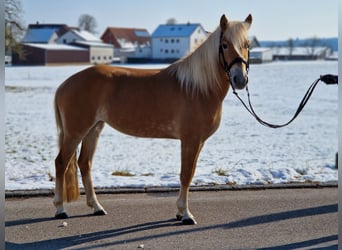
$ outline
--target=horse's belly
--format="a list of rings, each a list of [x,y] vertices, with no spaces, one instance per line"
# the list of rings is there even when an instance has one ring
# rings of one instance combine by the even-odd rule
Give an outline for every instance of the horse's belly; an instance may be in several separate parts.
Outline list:
[[[152,138],[171,138],[175,139],[179,137],[176,127],[176,123],[172,121],[166,122],[149,121],[143,120],[120,121],[120,119],[116,120],[118,121],[113,122],[109,122],[109,125],[115,129],[121,132],[132,136]]]

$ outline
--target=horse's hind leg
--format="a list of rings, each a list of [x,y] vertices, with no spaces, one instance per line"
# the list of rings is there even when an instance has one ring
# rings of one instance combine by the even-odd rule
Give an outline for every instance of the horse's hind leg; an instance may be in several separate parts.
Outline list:
[[[181,174],[180,178],[181,182],[181,186],[179,196],[177,203],[178,210],[177,217],[178,220],[182,220],[183,224],[190,225],[197,224],[193,216],[190,211],[188,206],[188,202],[189,188],[193,177],[195,172],[198,157],[201,150],[204,144],[199,142],[197,143],[192,143],[181,141]]]
[[[92,161],[95,151],[98,139],[101,132],[104,126],[104,122],[98,122],[89,132],[86,136],[82,141],[82,144],[80,156],[78,162],[82,177],[82,181],[85,189],[86,197],[88,206],[94,209],[94,215],[103,215],[107,214],[103,208],[98,201],[94,189],[92,181],[91,173]]]
[[[55,160],[56,177],[54,201],[53,202],[56,208],[55,218],[59,219],[62,218],[67,218],[68,216],[64,209],[63,201],[67,199],[67,194],[65,184],[66,186],[65,175],[69,164],[76,164],[76,159],[74,159],[76,150],[80,140],[62,138],[63,141],[60,146],[60,150],[58,155]],[[72,167],[78,167],[76,166],[69,166]],[[77,175],[74,172],[73,175]]]

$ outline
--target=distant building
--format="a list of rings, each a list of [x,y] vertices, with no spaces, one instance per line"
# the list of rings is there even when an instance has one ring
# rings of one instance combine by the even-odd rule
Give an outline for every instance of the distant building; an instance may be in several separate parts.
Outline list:
[[[20,60],[17,56],[13,56],[13,63],[16,64],[42,65],[61,64],[84,64],[91,63],[95,64],[104,63],[111,63],[113,59],[113,46],[109,44],[105,44],[99,39],[88,32],[84,31],[80,31],[76,28],[71,28],[64,24],[30,24],[22,41],[25,58]]]
[[[126,28],[108,27],[102,35],[101,38],[103,42],[111,44],[114,46],[114,53],[116,60],[123,62],[143,62],[151,59],[151,40],[150,35],[146,29],[138,28]]]
[[[18,64],[39,65],[45,65],[68,64],[84,64],[89,63],[89,51],[86,49],[74,46],[67,45],[61,44],[54,44],[32,43],[26,43],[22,45],[25,52],[25,59],[18,61],[14,62]]]
[[[260,44],[257,38],[255,37],[257,36],[251,36],[249,37],[250,47],[251,49],[255,48],[260,47]]]
[[[69,31],[58,37],[59,38],[54,41],[58,44],[69,44],[78,41],[84,41],[99,42],[103,42],[98,38],[94,36],[94,35],[89,32],[84,30],[70,29]]]
[[[176,60],[183,57],[187,55],[196,49],[207,37],[207,32],[203,29],[202,25],[197,23],[193,24],[188,23],[186,24],[169,24],[159,25],[156,30],[152,34],[152,59],[157,60],[165,61],[169,61]]]
[[[273,59],[273,53],[271,48],[263,48],[258,47],[250,49],[250,53],[249,57],[250,63],[260,63],[271,62]]]
[[[56,40],[56,44],[69,44],[87,49],[89,50],[89,62],[93,64],[108,64],[113,62],[114,56],[114,52],[113,45],[104,43],[98,38],[92,34],[86,31],[81,31],[73,29],[65,33]]]
[[[308,46],[304,47],[276,47],[272,48],[273,50],[273,59],[276,60],[324,60],[327,56],[331,54],[332,50],[327,47],[312,47]]]

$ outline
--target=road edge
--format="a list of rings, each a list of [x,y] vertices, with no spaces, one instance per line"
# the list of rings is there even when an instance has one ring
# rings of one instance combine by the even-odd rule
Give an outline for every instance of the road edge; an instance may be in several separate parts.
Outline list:
[[[323,183],[319,182],[292,183],[276,184],[261,184],[239,185],[215,185],[193,186],[189,187],[191,192],[209,191],[231,191],[254,190],[281,189],[292,189],[315,188],[338,188],[338,181],[332,181]],[[111,187],[95,188],[95,192],[98,194],[116,194],[139,193],[158,193],[179,192],[179,186],[174,186],[172,187]],[[54,196],[54,189],[33,189],[31,190],[5,190],[5,199],[16,198]],[[80,188],[81,194],[85,194],[83,188]]]

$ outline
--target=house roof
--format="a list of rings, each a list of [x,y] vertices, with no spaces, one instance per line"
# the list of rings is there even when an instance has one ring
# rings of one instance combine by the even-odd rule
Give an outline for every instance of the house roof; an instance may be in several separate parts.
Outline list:
[[[80,31],[76,30],[73,29],[73,30],[68,31],[71,32],[80,39],[77,40],[79,40],[91,42],[100,42],[102,41],[98,38],[94,36],[94,35],[87,31],[83,30]]]
[[[163,24],[158,26],[156,30],[152,33],[152,37],[187,37],[191,35],[195,30],[198,26],[203,27],[198,23],[191,24],[189,23],[187,24]]]
[[[28,29],[22,41],[24,43],[48,43],[53,36],[55,33],[56,35],[56,30],[52,28],[42,28],[38,29]]]
[[[94,41],[74,41],[76,42],[72,43],[73,44],[85,47],[94,47],[109,48],[113,48],[113,45],[112,44],[104,43],[101,41],[100,42]]]
[[[101,37],[101,38],[104,42],[113,44],[115,48],[124,48],[128,46],[129,44],[130,46],[137,45],[139,46],[144,45],[149,45],[150,43],[150,36],[149,32],[145,29],[141,28],[126,28],[108,27],[105,31]]]
[[[37,43],[27,43],[23,44],[32,47],[48,50],[78,50],[83,51],[88,49],[83,49],[85,48],[75,46],[63,44],[55,44]]]
[[[67,25],[63,24],[30,24],[28,27],[27,31],[22,41],[24,43],[46,43],[50,42],[50,39],[56,34],[57,37],[63,34],[70,29]]]

